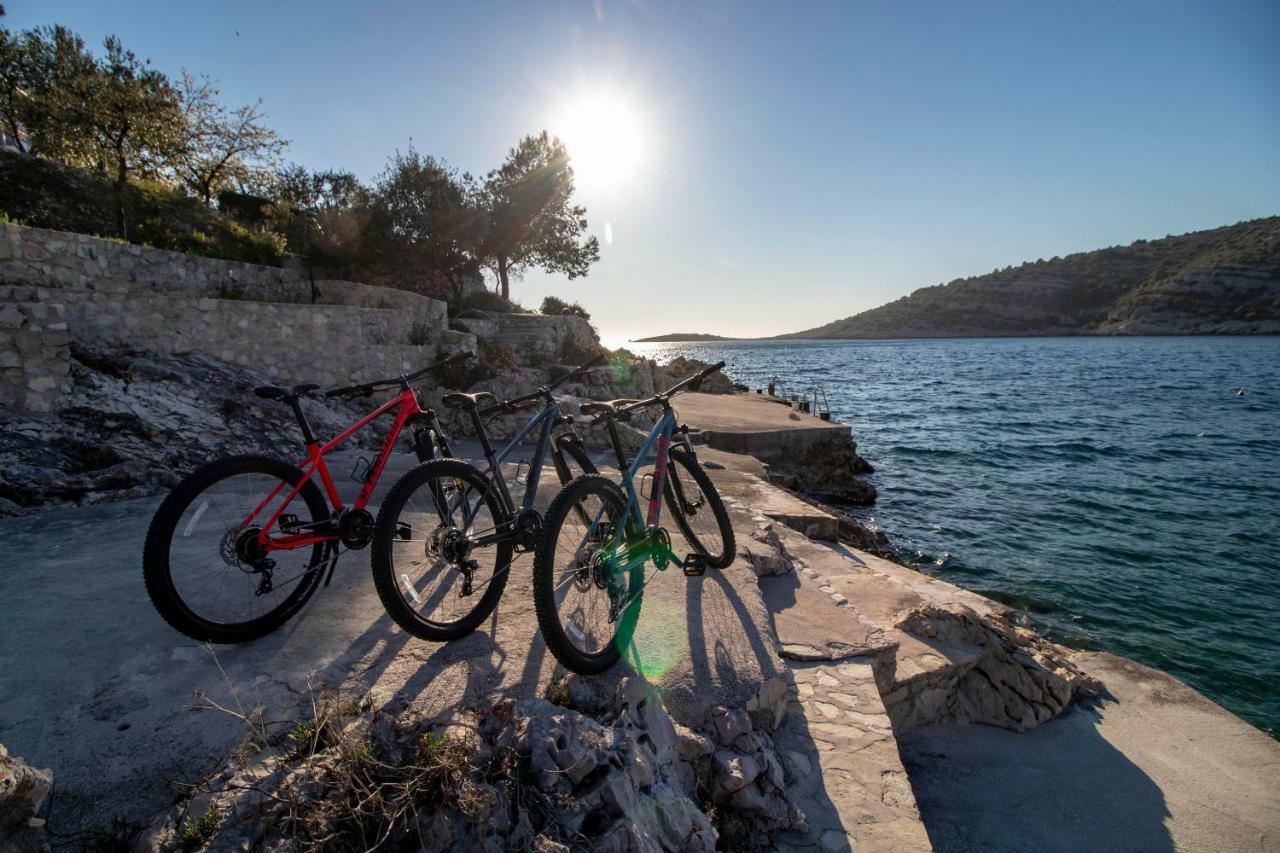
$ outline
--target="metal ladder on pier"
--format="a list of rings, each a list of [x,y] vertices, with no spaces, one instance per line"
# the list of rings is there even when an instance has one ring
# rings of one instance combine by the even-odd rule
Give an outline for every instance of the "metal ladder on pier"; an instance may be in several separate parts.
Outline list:
[[[767,384],[767,394],[771,397],[775,397],[787,403],[798,412],[812,414],[825,421],[831,421],[831,410],[828,398],[823,387],[817,385],[802,389],[798,392],[792,393],[787,393],[779,377],[775,375],[770,377]],[[757,394],[764,394],[766,389],[757,389]]]

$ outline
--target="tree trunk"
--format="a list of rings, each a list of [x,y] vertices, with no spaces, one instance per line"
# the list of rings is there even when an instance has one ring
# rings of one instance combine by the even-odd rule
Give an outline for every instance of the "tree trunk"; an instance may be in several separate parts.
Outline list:
[[[498,255],[498,267],[500,286],[500,293],[503,299],[510,300],[509,288],[508,259],[503,255]]]
[[[128,239],[125,204],[125,194],[127,186],[127,166],[123,158],[118,163],[116,179],[114,183],[114,189],[116,213],[116,225],[119,238]]]

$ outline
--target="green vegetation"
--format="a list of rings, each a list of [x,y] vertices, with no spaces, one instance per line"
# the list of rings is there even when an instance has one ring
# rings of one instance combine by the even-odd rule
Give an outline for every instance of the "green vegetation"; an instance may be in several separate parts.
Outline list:
[[[584,277],[600,255],[596,238],[587,236],[586,209],[573,203],[574,175],[563,143],[546,132],[522,137],[501,165],[480,178],[458,172],[442,160],[416,151],[395,152],[371,186],[341,168],[316,171],[281,162],[288,143],[269,127],[261,102],[234,107],[223,104],[214,80],[185,72],[173,80],[109,36],[97,56],[67,27],[50,26],[15,33],[0,27],[0,129],[11,148],[0,164],[0,218],[29,225],[113,237],[181,252],[277,265],[286,251],[304,255],[316,276],[343,277],[447,298],[456,304],[486,270],[504,303],[510,299],[510,281],[532,268]]]
[[[553,296],[546,296],[541,304],[540,311],[543,315],[562,316],[575,316],[590,321],[590,314],[577,302],[570,303]]]
[[[130,223],[128,238],[131,242],[185,253],[269,265],[280,265],[288,242],[282,234],[248,225],[204,207],[199,201],[181,191],[152,181],[130,180],[118,200],[112,183],[100,173],[78,169],[40,158],[0,150],[0,217],[19,224],[110,237],[116,236],[116,207],[121,202]]]
[[[1267,217],[1220,228],[1032,262],[921,289],[888,304],[814,329],[782,336],[788,338],[869,338],[1102,333],[1125,330],[1124,321],[1131,316],[1167,318],[1164,322],[1177,323],[1179,317],[1193,317],[1198,322],[1280,322],[1280,306],[1276,302],[1277,284],[1280,280],[1280,217]],[[1234,270],[1244,271],[1235,284],[1197,284],[1192,273],[1208,271],[1227,276]]]
[[[217,810],[211,806],[204,813],[192,820],[187,821],[179,840],[180,849],[189,851],[202,848],[217,832],[221,817]]]

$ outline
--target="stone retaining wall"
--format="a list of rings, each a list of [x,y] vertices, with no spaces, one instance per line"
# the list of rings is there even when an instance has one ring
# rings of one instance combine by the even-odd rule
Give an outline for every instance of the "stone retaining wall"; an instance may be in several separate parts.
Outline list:
[[[70,369],[70,335],[63,306],[29,302],[0,302],[0,406],[19,408],[39,412],[48,411],[56,398],[68,390],[68,376]],[[0,288],[0,296],[7,290],[12,295],[12,288]]]
[[[435,361],[442,344],[437,326],[419,339],[415,316],[391,310],[325,305],[301,305],[165,296],[136,296],[123,300],[88,291],[58,293],[64,301],[66,316],[78,339],[129,344],[158,353],[198,353],[260,371],[285,383],[313,381],[330,387],[385,377],[421,367]]]
[[[80,234],[0,223],[0,269],[5,283],[95,289],[105,282],[128,285],[122,292],[186,293],[198,296],[238,293],[264,300],[290,302],[310,301],[310,284],[297,269],[270,267],[190,255]]]
[[[85,235],[0,223],[0,306],[4,306],[4,339],[0,341],[0,405],[47,412],[65,390],[71,340],[125,343],[160,353],[198,353],[259,370],[285,382],[314,381],[333,386],[391,375],[429,363],[442,353],[476,348],[476,335],[510,346],[523,364],[543,364],[560,359],[572,360],[599,345],[593,327],[582,318],[523,314],[492,314],[489,319],[449,329],[446,302],[409,292],[338,280],[316,280],[317,304],[312,304],[312,281],[298,264],[270,267],[194,256]]]
[[[455,318],[454,324],[475,334],[482,339],[490,338],[513,349],[522,362],[538,364],[569,354],[576,356],[567,360],[575,360],[580,351],[593,349],[599,345],[596,332],[588,321],[575,316],[551,316],[538,314],[485,312],[483,317]]]

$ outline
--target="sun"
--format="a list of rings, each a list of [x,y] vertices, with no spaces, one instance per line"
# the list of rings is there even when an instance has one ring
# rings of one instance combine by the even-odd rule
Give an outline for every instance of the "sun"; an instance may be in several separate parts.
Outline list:
[[[642,165],[646,151],[646,142],[643,123],[636,108],[617,93],[603,90],[581,93],[567,102],[561,109],[552,130],[564,143],[570,156],[576,182],[585,191],[618,189],[633,178]]]

